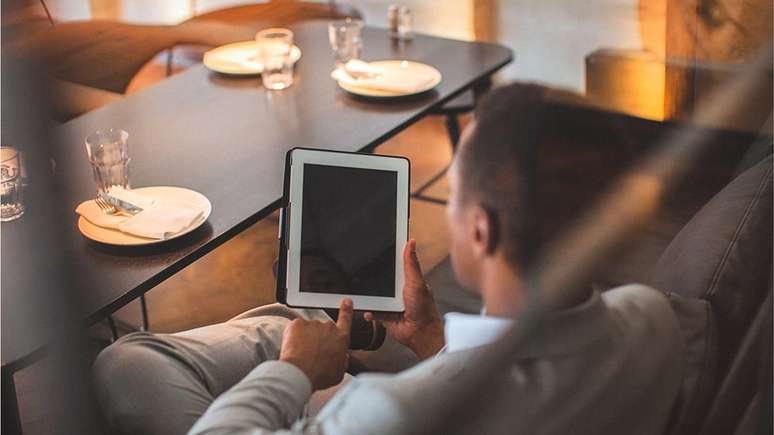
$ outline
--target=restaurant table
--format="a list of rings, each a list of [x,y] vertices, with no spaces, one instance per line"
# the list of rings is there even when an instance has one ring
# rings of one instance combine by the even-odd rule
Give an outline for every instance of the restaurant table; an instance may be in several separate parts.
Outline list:
[[[86,326],[99,321],[276,210],[281,204],[285,152],[294,147],[322,148],[343,151],[369,151],[461,93],[489,82],[491,75],[512,60],[512,50],[496,44],[459,41],[417,34],[411,41],[398,42],[390,39],[385,29],[364,28],[364,60],[403,59],[422,61],[439,69],[444,79],[435,89],[417,96],[390,100],[372,100],[347,94],[329,77],[334,65],[325,22],[312,22],[291,27],[303,56],[296,65],[294,86],[282,91],[264,90],[258,77],[242,78],[227,77],[208,70],[200,64],[148,88],[68,122],[56,130],[55,175],[60,191],[59,206],[49,212],[66,225],[61,237],[75,288],[50,288],[43,291],[64,292],[78,300],[78,315]],[[124,248],[99,244],[82,237],[77,228],[76,205],[95,196],[95,186],[84,148],[84,138],[94,130],[111,127],[128,130],[132,187],[157,186],[181,186],[198,191],[212,201],[212,213],[204,225],[184,237],[151,246]],[[2,357],[4,380],[12,382],[7,375],[29,363],[58,327],[39,318],[41,333],[32,338],[12,337],[6,333],[31,321],[15,312],[14,301],[28,289],[20,288],[24,280],[6,280],[6,272],[25,256],[3,258]],[[30,215],[3,225],[2,253],[34,249],[30,246],[13,245],[34,231]]]

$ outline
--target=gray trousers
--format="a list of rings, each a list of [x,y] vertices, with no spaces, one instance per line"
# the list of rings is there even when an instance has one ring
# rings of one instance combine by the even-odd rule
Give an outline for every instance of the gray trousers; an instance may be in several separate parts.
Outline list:
[[[103,413],[110,426],[124,434],[159,434],[170,435],[186,433],[217,397],[237,383],[260,363],[278,358],[284,329],[291,320],[301,317],[313,320],[330,321],[329,317],[321,310],[292,309],[280,304],[273,304],[250,310],[226,322],[172,334],[159,334],[139,332],[126,335],[102,351],[94,363],[94,391]],[[389,339],[378,352],[353,352],[352,356],[368,367],[382,371],[398,371],[412,365],[416,360],[411,352]],[[334,387],[314,394],[309,405],[309,415],[313,415],[338,388]]]

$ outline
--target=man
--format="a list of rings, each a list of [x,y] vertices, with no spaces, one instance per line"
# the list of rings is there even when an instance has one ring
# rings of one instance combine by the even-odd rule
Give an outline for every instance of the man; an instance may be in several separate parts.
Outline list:
[[[347,365],[347,342],[353,311],[351,301],[343,300],[336,325],[318,311],[294,311],[279,305],[263,307],[226,323],[170,335],[142,333],[129,335],[104,351],[95,364],[97,393],[109,421],[125,433],[256,434],[278,433],[379,434],[415,432],[443,409],[445,396],[466,371],[475,370],[482,346],[491,346],[512,324],[510,317],[524,306],[527,290],[521,275],[529,256],[525,241],[531,236],[524,204],[526,190],[520,155],[541,128],[546,89],[536,86],[512,85],[496,89],[478,105],[476,119],[466,131],[449,173],[450,193],[447,215],[450,230],[452,263],[458,280],[468,288],[480,289],[486,316],[448,315],[444,324],[422,275],[412,240],[405,246],[405,313],[380,317],[392,339],[409,348],[423,362],[398,374],[368,374],[355,377],[337,391],[316,416],[304,411],[313,393],[339,384]],[[497,394],[473,396],[462,413],[470,415],[467,430],[498,427],[507,433],[660,433],[664,428],[680,386],[683,351],[677,321],[665,297],[655,290],[635,285],[611,290],[602,295],[588,290],[554,313],[527,340],[507,373],[493,373]],[[503,411],[483,422],[475,417],[495,408]],[[378,317],[366,312],[366,319]]]

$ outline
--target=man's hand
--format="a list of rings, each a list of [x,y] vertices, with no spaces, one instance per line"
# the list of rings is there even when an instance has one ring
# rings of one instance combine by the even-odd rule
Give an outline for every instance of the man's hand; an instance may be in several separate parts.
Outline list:
[[[285,328],[279,360],[293,364],[304,372],[309,379],[314,390],[321,390],[338,384],[342,379],[348,363],[348,349],[350,338],[350,332],[353,315],[353,305],[351,299],[345,298],[341,303],[337,323],[330,322],[310,321],[302,319],[295,319]]]
[[[403,292],[405,311],[398,314],[366,312],[364,316],[366,320],[381,320],[387,331],[395,340],[408,347],[421,359],[425,359],[437,353],[444,345],[443,325],[433,297],[422,275],[421,269],[416,254],[416,243],[412,238],[406,245],[403,254],[405,282]]]

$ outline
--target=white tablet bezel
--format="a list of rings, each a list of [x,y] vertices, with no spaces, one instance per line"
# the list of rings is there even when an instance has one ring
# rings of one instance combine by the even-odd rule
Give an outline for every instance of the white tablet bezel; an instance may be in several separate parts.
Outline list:
[[[286,243],[287,251],[286,286],[286,301],[288,305],[302,307],[338,308],[342,298],[346,296],[352,299],[356,310],[395,312],[404,312],[403,294],[404,276],[402,252],[407,240],[408,233],[409,199],[409,162],[406,158],[386,156],[303,149],[295,149],[291,152],[289,198],[289,219]],[[397,175],[396,210],[395,297],[384,297],[304,292],[299,292],[299,278],[301,242],[301,224],[303,189],[303,168],[306,163],[332,166],[395,171]]]

